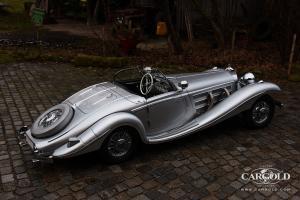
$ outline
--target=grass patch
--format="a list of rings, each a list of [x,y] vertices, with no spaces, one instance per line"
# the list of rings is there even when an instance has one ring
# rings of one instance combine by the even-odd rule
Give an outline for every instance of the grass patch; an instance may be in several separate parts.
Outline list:
[[[7,51],[1,51],[0,49],[0,64],[4,64],[11,63],[15,61],[15,57],[14,56],[11,52]]]
[[[24,11],[24,2],[26,1],[22,0],[1,0],[1,2],[8,4],[10,7],[8,9],[10,12],[15,13],[20,13]]]
[[[27,62],[25,61],[33,62],[37,61],[54,62],[67,62],[72,60],[72,57],[69,55],[61,55],[61,52],[54,53],[50,52],[44,52],[40,50],[42,49],[36,48],[32,48],[28,49],[24,49],[4,50],[0,50],[0,64],[6,64],[16,62]]]
[[[47,62],[72,62],[76,66],[86,67],[87,66],[95,67],[116,68],[125,66],[129,64],[130,58],[126,57],[106,57],[91,55],[87,55],[83,54],[75,55],[62,50],[49,50],[45,51],[44,49],[36,48],[31,48],[25,49],[19,48],[17,49],[10,49],[0,50],[0,64],[3,64],[15,62],[27,62],[25,61],[34,62],[38,61]]]
[[[24,13],[24,1],[22,0],[1,0],[1,2],[6,3],[10,6],[3,11],[5,12],[0,13],[0,31],[13,31],[28,30],[32,28],[33,28],[33,24],[31,22],[31,18],[27,15],[29,14]]]
[[[23,13],[8,13],[4,15],[1,15],[0,18],[0,30],[3,31],[16,31],[27,30],[31,30],[33,27],[33,25],[29,16]]]
[[[296,82],[300,82],[300,74],[293,74],[289,76],[288,80],[291,81]]]
[[[294,64],[292,67],[292,72],[290,76],[288,78],[289,81],[300,82],[300,64]]]
[[[125,57],[110,57],[96,56],[92,55],[78,54],[73,60],[74,65],[79,66],[84,66],[103,67],[113,67],[111,68],[117,67],[121,67],[126,66],[129,62],[129,58]]]
[[[160,64],[156,66],[156,67],[161,70],[165,73],[168,74],[175,73],[179,73],[196,72],[200,72],[206,70],[204,67],[195,66],[191,65],[181,64]]]

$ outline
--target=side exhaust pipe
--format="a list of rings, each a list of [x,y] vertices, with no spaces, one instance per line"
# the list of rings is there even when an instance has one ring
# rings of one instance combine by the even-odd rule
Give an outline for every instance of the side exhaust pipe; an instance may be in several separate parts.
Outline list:
[[[37,156],[37,157],[32,159],[32,163],[34,164],[38,164],[43,163],[51,164],[55,161],[53,161],[53,157],[51,156],[47,157],[43,157]]]

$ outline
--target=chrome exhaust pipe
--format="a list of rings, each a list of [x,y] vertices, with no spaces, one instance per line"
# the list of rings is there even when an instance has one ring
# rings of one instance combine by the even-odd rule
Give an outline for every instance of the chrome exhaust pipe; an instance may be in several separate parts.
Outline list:
[[[37,159],[32,159],[32,163],[34,164],[41,163],[41,160]]]

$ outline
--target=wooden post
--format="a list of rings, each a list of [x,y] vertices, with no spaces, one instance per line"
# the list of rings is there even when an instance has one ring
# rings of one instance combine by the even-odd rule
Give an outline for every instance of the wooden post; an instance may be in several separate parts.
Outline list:
[[[289,59],[288,73],[288,77],[290,76],[291,72],[293,59],[294,53],[296,42],[297,35],[295,34],[294,33],[293,38],[292,46]]]
[[[236,35],[236,30],[234,29],[232,34],[231,49],[231,56],[230,57],[232,63],[233,60],[233,52],[235,47]]]

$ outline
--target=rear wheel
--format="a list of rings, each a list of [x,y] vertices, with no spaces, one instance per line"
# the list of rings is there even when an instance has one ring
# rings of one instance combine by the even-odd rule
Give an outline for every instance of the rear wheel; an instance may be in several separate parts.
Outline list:
[[[255,129],[262,128],[266,127],[271,121],[273,117],[275,109],[275,106],[273,100],[270,96],[263,96],[255,102],[251,108],[251,109],[248,110],[244,112],[244,117],[246,121],[248,127],[251,128]]]
[[[106,139],[102,148],[102,152],[107,162],[112,163],[117,163],[122,162],[129,159],[133,154],[137,146],[137,142],[138,140],[137,136],[133,130],[129,128],[125,127],[121,127],[112,132]]]

